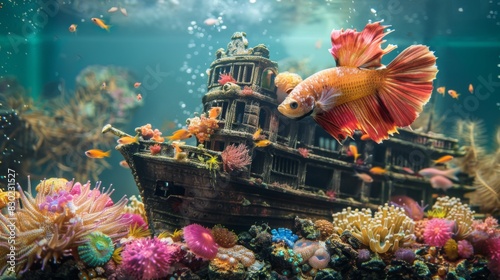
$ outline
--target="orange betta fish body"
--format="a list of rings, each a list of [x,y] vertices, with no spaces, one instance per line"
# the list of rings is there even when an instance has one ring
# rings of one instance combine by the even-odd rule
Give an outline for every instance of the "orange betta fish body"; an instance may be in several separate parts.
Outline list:
[[[398,127],[408,126],[415,120],[432,93],[432,80],[436,77],[437,69],[435,65],[436,58],[426,45],[414,45],[407,48],[385,67],[381,63],[382,56],[397,47],[390,45],[384,49],[379,46],[384,42],[382,38],[387,34],[382,31],[386,28],[377,22],[367,25],[361,33],[351,29],[332,32],[332,47],[330,51],[337,63],[337,67],[326,69],[312,75],[297,85],[279,106],[278,110],[285,116],[295,119],[310,115],[331,135],[338,140],[343,140],[347,136],[352,136],[356,130],[360,130],[376,142],[380,142],[396,131]]]

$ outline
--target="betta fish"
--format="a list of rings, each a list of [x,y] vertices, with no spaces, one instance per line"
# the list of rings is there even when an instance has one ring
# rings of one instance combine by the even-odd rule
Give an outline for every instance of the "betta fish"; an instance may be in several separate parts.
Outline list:
[[[309,115],[333,137],[339,141],[353,135],[356,130],[360,130],[371,138],[375,142],[379,143],[393,133],[397,131],[397,127],[405,127],[411,125],[430,98],[433,87],[432,82],[437,75],[436,58],[426,45],[413,45],[404,50],[391,62],[385,68],[381,63],[382,56],[395,49],[395,45],[388,45],[385,49],[381,48],[383,37],[390,32],[383,33],[386,27],[377,22],[368,24],[361,33],[351,29],[332,31],[331,35],[332,47],[330,51],[336,61],[337,67],[326,69],[314,74],[298,84],[278,107],[279,111],[288,118],[299,119]]]

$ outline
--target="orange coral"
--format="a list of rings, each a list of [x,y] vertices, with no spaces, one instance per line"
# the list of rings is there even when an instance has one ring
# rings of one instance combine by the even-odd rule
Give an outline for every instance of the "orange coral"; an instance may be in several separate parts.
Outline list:
[[[316,221],[315,221],[314,225],[320,232],[320,240],[325,240],[331,235],[334,233],[334,227],[332,223],[326,220],[321,219]]]
[[[236,243],[238,241],[238,237],[234,232],[229,230],[221,225],[217,225],[212,228],[212,234],[216,243],[222,247],[229,248],[233,247]]]
[[[188,130],[191,134],[195,135],[197,139],[200,143],[204,143],[205,141],[209,140],[211,136],[215,131],[215,130],[219,128],[217,119],[207,118],[205,114],[203,114],[199,117],[195,117],[187,119],[188,126]]]

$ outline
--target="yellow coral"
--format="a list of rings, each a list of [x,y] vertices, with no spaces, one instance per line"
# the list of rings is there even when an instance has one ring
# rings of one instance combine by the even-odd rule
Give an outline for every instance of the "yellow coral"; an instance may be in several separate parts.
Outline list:
[[[372,218],[371,209],[364,209],[352,211],[350,207],[338,213],[333,214],[335,231],[340,234],[346,230],[351,232],[352,235],[365,245],[369,247],[374,252],[381,253],[385,253],[390,250],[394,252],[401,247],[407,247],[415,241],[414,228],[415,224],[413,220],[407,216],[402,208],[386,205],[380,206],[378,210]]]
[[[444,218],[455,222],[457,229],[455,233],[455,239],[462,240],[468,237],[472,231],[472,226],[474,219],[474,211],[471,211],[467,204],[462,204],[460,198],[451,198],[447,196],[445,197],[439,197],[436,202],[431,209],[443,209],[447,214]]]
[[[314,224],[316,228],[320,231],[320,240],[326,240],[330,235],[334,233],[334,227],[332,223],[326,220],[319,219],[321,220],[316,220]]]
[[[434,209],[428,210],[426,213],[428,218],[445,218],[447,214],[447,213],[446,209],[442,208],[436,208]]]
[[[457,259],[458,259],[459,255],[458,254],[458,246],[457,242],[453,239],[449,239],[445,244],[443,248],[447,259],[453,261]]]
[[[129,198],[129,203],[126,207],[125,205],[124,211],[125,213],[134,214],[139,214],[143,219],[146,223],[148,222],[144,203],[138,199],[135,195],[134,195]]]
[[[183,233],[182,229],[180,230],[176,229],[173,233],[171,233],[167,231],[161,232],[158,236],[159,239],[168,238],[170,237],[174,242],[178,242],[182,241]]]

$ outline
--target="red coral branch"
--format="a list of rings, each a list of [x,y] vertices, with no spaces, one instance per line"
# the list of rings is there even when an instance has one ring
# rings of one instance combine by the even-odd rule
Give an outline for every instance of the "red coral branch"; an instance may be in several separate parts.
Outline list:
[[[222,159],[223,163],[223,168],[225,172],[231,172],[235,170],[240,170],[251,163],[251,158],[248,153],[248,148],[243,144],[236,145],[232,144],[232,145],[226,147],[224,151],[221,154]]]

